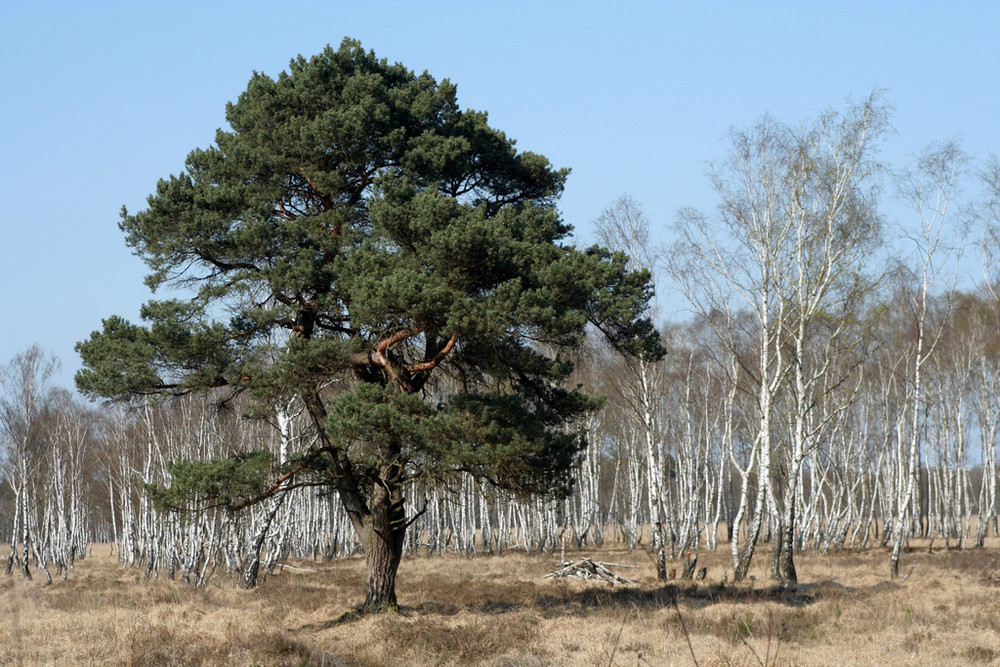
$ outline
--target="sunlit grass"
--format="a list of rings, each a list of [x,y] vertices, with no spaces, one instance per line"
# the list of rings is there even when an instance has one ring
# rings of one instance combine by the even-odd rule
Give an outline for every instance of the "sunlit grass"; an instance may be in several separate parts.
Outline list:
[[[145,582],[138,571],[120,567],[104,548],[78,563],[65,583],[24,582],[17,573],[0,581],[0,664],[225,665],[694,665],[717,665],[990,664],[1000,657],[1000,543],[981,550],[929,552],[916,542],[900,567],[911,576],[904,582],[888,582],[888,553],[878,550],[825,555],[810,553],[799,556],[800,587],[792,592],[771,586],[766,577],[769,553],[763,549],[751,572],[756,579],[739,585],[722,584],[722,572],[731,572],[725,551],[700,554],[699,563],[709,569],[705,582],[656,581],[654,560],[647,552],[616,549],[574,551],[566,555],[639,566],[622,572],[640,583],[628,587],[565,579],[535,579],[553,570],[558,556],[526,557],[513,551],[501,557],[405,557],[399,574],[400,613],[359,618],[351,613],[363,594],[364,559],[294,563],[302,570],[287,570],[265,577],[257,590],[240,590],[218,575],[201,591],[165,578]]]

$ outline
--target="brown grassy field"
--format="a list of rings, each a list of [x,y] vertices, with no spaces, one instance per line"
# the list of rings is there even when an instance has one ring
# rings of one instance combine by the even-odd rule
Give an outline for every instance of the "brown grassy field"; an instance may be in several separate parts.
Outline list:
[[[753,572],[757,581],[724,586],[719,582],[729,566],[725,551],[702,554],[698,562],[709,569],[705,582],[658,582],[650,554],[613,549],[567,551],[567,560],[586,555],[598,560],[639,566],[616,571],[640,583],[624,586],[565,579],[531,579],[552,571],[558,556],[527,557],[514,551],[501,557],[406,557],[399,571],[400,613],[358,618],[350,612],[363,595],[364,561],[303,562],[265,579],[255,591],[240,591],[218,575],[201,591],[166,579],[144,582],[136,570],[119,567],[107,546],[98,546],[68,577],[49,586],[14,576],[0,578],[0,664],[115,665],[595,665],[975,665],[1000,664],[1000,540],[981,550],[928,552],[928,544],[915,542],[900,565],[906,582],[889,583],[887,552],[799,555],[800,586],[794,591],[776,590],[766,582],[768,552],[760,551]]]

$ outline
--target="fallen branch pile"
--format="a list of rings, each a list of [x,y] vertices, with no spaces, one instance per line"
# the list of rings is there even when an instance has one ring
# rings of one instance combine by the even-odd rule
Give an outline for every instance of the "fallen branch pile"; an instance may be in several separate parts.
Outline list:
[[[527,580],[530,581],[545,578],[551,578],[570,577],[588,580],[597,580],[604,581],[610,584],[633,584],[637,581],[626,579],[616,574],[608,566],[632,568],[638,567],[624,564],[596,562],[587,556],[576,562],[563,562],[557,564],[557,570],[543,576]]]

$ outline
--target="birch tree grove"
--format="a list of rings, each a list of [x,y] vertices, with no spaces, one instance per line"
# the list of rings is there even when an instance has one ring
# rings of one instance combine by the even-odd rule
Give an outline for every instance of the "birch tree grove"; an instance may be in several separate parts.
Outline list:
[[[55,391],[44,392],[35,452],[20,478],[5,439],[4,496],[0,496],[6,535],[17,535],[10,569],[65,576],[92,541],[111,542],[117,559],[148,577],[167,576],[199,587],[220,576],[241,586],[253,586],[287,558],[338,558],[364,553],[342,503],[320,487],[289,488],[242,510],[209,509],[182,517],[151,502],[146,485],[168,485],[176,463],[268,450],[275,459],[315,442],[315,426],[299,403],[275,404],[266,412],[243,397],[196,395],[133,409],[106,408],[99,416]],[[939,341],[922,370],[920,479],[910,473],[911,380],[907,376],[915,342],[909,289],[868,301],[866,322],[877,321],[869,357],[849,347],[820,389],[815,418],[824,422],[806,449],[795,498],[795,549],[839,550],[904,545],[911,537],[927,535],[954,547],[972,548],[997,535],[995,458],[1000,349],[996,311],[989,291],[931,297],[929,327]],[[418,517],[412,524],[404,550],[482,556],[517,549],[530,554],[611,542],[627,547],[653,547],[646,451],[636,421],[628,419],[614,393],[623,376],[611,373],[616,353],[599,347],[577,361],[576,379],[600,388],[610,399],[584,423],[592,446],[581,461],[573,493],[561,502],[514,495],[468,476],[443,484],[416,481],[407,490],[407,511]],[[739,365],[753,356],[729,355],[736,342],[720,345],[711,325],[697,321],[668,328],[663,339],[672,353],[660,363],[663,382],[654,405],[661,435],[664,532],[667,550],[731,548],[737,565],[757,516],[753,511],[760,492],[757,399],[747,390],[749,374]],[[791,391],[775,402],[775,442],[789,441],[796,413]],[[760,537],[776,545],[778,520],[764,497]],[[924,501],[917,506],[906,489],[911,480],[924,486]],[[772,478],[775,497],[788,498],[784,474]],[[730,325],[719,314],[714,316],[720,332]],[[921,528],[922,505],[928,512]]]
[[[29,563],[30,550],[38,548],[34,533],[33,498],[31,481],[35,478],[34,472],[41,463],[45,404],[48,392],[48,383],[58,364],[35,345],[13,359],[0,371],[0,387],[3,391],[0,407],[0,434],[4,447],[5,478],[12,490],[14,503],[9,544],[11,549],[7,561],[6,570],[9,575],[17,565],[25,578],[32,579]]]
[[[58,366],[58,361],[48,356],[36,345],[13,358],[0,372],[0,448],[4,483],[11,491],[11,506],[2,509],[10,518],[7,525],[10,548],[5,571],[10,575],[17,567],[25,578],[32,579],[31,562],[44,574],[46,581],[52,582],[51,566],[55,567],[56,575],[65,579],[77,558],[84,558],[90,540],[108,538],[99,523],[105,512],[99,495],[95,493],[94,480],[100,470],[93,460],[97,412],[73,398],[67,390],[50,385],[51,379]]]
[[[593,220],[599,247],[576,249],[554,205],[567,175],[486,125],[486,115],[458,109],[453,86],[384,62],[348,41],[276,78],[255,75],[213,148],[191,153],[185,174],[160,182],[147,210],[122,217],[129,243],[150,263],[153,284],[190,290],[185,298],[148,303],[140,326],[113,316],[79,348],[84,362],[77,385],[99,408],[51,384],[57,363],[33,346],[0,368],[0,525],[8,574],[46,582],[71,576],[74,564],[103,542],[123,566],[200,587],[221,579],[244,588],[260,585],[288,559],[364,558],[369,568],[363,610],[392,609],[396,569],[405,553],[483,557],[518,550],[531,555],[608,546],[652,551],[661,577],[693,551],[726,549],[727,579],[744,580],[766,544],[771,562],[759,565],[777,586],[796,585],[798,552],[886,549],[889,577],[898,577],[901,554],[914,538],[962,549],[982,548],[1000,535],[1000,431],[1000,167],[995,157],[976,164],[952,143],[933,146],[895,179],[903,214],[883,215],[889,169],[877,157],[890,115],[878,93],[794,127],[769,118],[730,133],[729,153],[711,172],[718,210],[680,209],[667,248],[637,201],[623,195]],[[669,312],[651,288],[672,283],[687,298],[693,318]],[[958,281],[963,242],[982,267],[976,284]]]

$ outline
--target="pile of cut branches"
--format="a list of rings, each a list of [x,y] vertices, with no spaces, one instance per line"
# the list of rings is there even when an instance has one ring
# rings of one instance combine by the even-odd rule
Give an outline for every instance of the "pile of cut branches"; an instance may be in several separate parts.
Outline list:
[[[556,570],[541,577],[536,577],[528,581],[545,578],[554,578],[569,577],[590,580],[598,580],[613,584],[633,584],[637,581],[623,578],[611,570],[608,566],[632,568],[638,567],[624,564],[596,562],[587,556],[578,561],[558,563]]]

